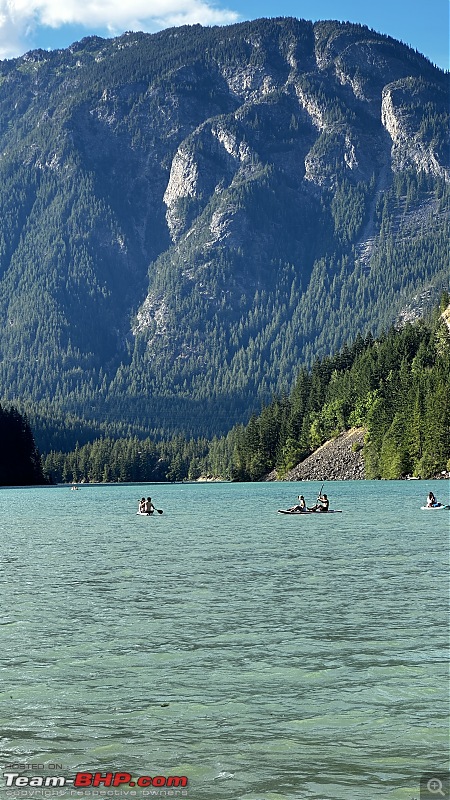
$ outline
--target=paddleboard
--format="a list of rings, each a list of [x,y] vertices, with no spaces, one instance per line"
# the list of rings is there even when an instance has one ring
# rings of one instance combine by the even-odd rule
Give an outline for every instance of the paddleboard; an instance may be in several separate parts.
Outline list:
[[[441,503],[438,504],[433,506],[423,506],[422,505],[421,510],[433,511],[442,510],[450,510],[450,505],[445,505]]]
[[[321,515],[337,513],[342,513],[342,510],[328,510],[328,512],[322,512],[316,511],[316,512],[305,510],[307,511],[296,511],[284,510],[278,509],[278,513],[290,515],[302,515],[312,514]]]
[[[136,515],[149,516],[153,515],[154,512],[142,512],[138,511],[137,513],[136,511]]]

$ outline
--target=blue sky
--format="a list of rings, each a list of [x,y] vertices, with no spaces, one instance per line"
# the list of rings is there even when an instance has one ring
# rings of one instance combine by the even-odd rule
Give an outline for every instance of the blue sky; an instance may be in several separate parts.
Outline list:
[[[417,49],[443,69],[449,69],[449,0],[379,0],[367,4],[359,0],[124,0],[31,0],[0,0],[0,59],[15,57],[37,47],[48,49],[64,48],[85,36],[95,34],[106,37],[118,35],[127,30],[141,30],[152,32],[175,25],[201,23],[205,25],[224,24],[262,17],[295,16],[311,20],[326,19],[359,22],[402,41]]]

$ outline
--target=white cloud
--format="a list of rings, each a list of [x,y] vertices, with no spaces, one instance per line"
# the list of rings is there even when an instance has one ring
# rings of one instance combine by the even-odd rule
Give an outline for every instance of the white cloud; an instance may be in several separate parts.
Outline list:
[[[156,31],[166,27],[199,23],[206,25],[235,23],[240,16],[235,12],[218,6],[208,0],[56,0],[55,0],[0,0],[0,58],[10,58],[21,54],[31,47],[26,44],[37,38],[36,33],[41,25],[56,29],[64,25],[80,25],[86,27],[86,35],[95,30],[103,29],[113,35],[119,34],[126,30]]]

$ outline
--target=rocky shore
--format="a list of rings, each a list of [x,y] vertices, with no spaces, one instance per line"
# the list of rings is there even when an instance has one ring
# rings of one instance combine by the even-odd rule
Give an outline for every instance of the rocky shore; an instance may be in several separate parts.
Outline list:
[[[361,428],[355,428],[341,434],[334,439],[328,441],[303,461],[286,474],[285,479],[289,481],[312,480],[318,481],[333,480],[354,480],[365,479],[365,473],[363,455],[363,447],[365,430]],[[274,472],[267,476],[267,480],[277,480],[278,476]]]

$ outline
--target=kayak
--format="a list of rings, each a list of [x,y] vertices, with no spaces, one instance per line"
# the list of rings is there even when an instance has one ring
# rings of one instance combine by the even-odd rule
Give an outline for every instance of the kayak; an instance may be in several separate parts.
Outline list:
[[[421,510],[435,511],[440,510],[450,510],[450,505],[445,505],[441,503],[431,506],[423,506],[422,505]]]
[[[342,510],[333,510],[329,509],[328,512],[310,511],[308,510],[304,511],[284,510],[278,509],[278,513],[292,515],[304,515],[311,514],[320,515],[338,513],[342,513]]]

